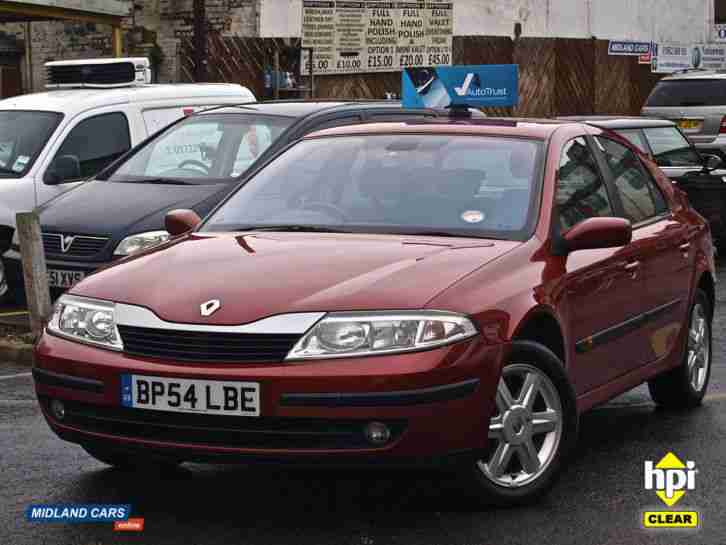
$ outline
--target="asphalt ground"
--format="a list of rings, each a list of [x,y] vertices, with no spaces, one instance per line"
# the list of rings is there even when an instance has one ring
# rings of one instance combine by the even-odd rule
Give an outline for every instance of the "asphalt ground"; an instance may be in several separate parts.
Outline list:
[[[186,465],[178,471],[163,475],[134,475],[110,469],[88,457],[78,446],[62,442],[49,431],[36,405],[28,368],[0,363],[0,545],[182,544],[187,545],[228,544],[362,545],[605,544],[726,544],[726,272],[720,274],[717,296],[720,303],[714,325],[714,363],[708,397],[702,408],[688,412],[667,412],[656,409],[643,386],[582,417],[579,447],[554,490],[540,503],[526,508],[477,510],[445,475],[433,471],[315,470],[225,466]],[[697,464],[696,489],[687,492],[676,508],[700,511],[701,527],[695,531],[644,530],[641,526],[642,511],[666,508],[652,491],[644,490],[643,466],[646,459],[656,462],[670,451]],[[27,505],[36,503],[120,503],[133,505],[132,516],[145,518],[144,532],[114,532],[110,523],[77,524],[31,523],[24,518]]]

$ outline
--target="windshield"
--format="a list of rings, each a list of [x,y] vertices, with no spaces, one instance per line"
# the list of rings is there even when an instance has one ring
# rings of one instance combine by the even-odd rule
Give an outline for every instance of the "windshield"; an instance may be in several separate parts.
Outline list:
[[[150,142],[121,165],[108,179],[117,182],[141,182],[156,179],[183,179],[184,183],[217,183],[238,178],[278,137],[294,120],[294,118],[251,114],[204,114],[187,119],[173,126]]]
[[[302,141],[277,158],[253,177],[210,217],[204,227],[203,231],[234,231],[258,228],[285,230],[294,226],[299,230],[333,230],[359,232],[470,236],[522,240],[531,234],[535,196],[539,185],[542,145],[540,141],[491,137],[439,135],[369,135],[324,138]]]
[[[61,113],[34,111],[23,111],[8,110],[0,112],[0,178],[17,178],[23,176],[32,166],[36,158],[63,117]]]
[[[700,106],[717,106],[726,105],[726,79],[686,79],[682,80],[674,80],[660,81],[656,86],[647,100],[645,107],[677,107]]]

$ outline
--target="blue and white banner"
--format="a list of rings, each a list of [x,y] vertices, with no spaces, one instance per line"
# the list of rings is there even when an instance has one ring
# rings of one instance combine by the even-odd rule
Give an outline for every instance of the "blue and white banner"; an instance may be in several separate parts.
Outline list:
[[[610,41],[608,51],[609,55],[622,56],[639,56],[649,54],[651,51],[651,42],[620,41]]]
[[[28,522],[53,522],[72,523],[95,522],[112,522],[128,520],[131,512],[131,505],[125,504],[34,504],[27,507],[26,514]]]
[[[415,108],[447,108],[452,106],[485,107],[510,107],[518,104],[518,65],[461,65],[418,68],[407,68],[402,73],[402,103],[404,107]]]

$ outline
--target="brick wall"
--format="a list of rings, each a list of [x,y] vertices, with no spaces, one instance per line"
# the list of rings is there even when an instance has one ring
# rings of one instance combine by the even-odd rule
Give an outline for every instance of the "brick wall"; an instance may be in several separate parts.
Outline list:
[[[153,48],[160,53],[158,77],[160,82],[174,82],[179,80],[178,50],[181,37],[191,36],[193,29],[193,0],[133,0],[135,7],[132,15],[123,21],[125,54],[146,56]],[[43,90],[45,83],[44,63],[51,60],[74,59],[112,56],[112,31],[111,26],[70,22],[32,22],[31,29],[33,91]],[[259,0],[206,0],[206,11],[209,30],[228,36],[257,36],[257,7]],[[19,40],[25,40],[24,24],[3,24],[1,31],[16,35]],[[25,74],[26,69],[24,59],[21,68]]]

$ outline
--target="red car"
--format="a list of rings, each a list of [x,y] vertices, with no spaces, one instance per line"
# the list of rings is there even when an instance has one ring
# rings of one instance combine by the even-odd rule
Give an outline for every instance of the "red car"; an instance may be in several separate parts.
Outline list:
[[[335,464],[447,464],[484,500],[509,505],[534,499],[550,487],[576,442],[579,414],[647,381],[654,401],[666,407],[695,407],[701,403],[709,380],[715,273],[711,237],[707,224],[650,160],[618,135],[577,122],[459,119],[442,122],[373,124],[327,130],[308,136],[264,165],[202,223],[192,211],[172,211],[167,218],[167,230],[177,236],[160,247],[138,254],[87,278],[59,300],[52,319],[36,348],[35,387],[47,422],[60,437],[79,444],[95,458],[115,466],[137,467],[188,461]]]

